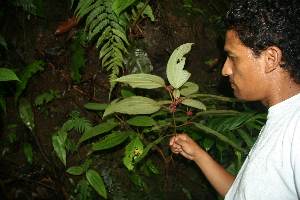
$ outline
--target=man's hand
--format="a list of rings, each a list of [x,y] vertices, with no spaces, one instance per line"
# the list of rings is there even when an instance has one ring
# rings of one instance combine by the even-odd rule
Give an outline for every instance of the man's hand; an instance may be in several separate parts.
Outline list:
[[[177,134],[177,135],[171,138],[170,141],[170,146],[173,153],[177,154],[179,153],[185,157],[191,160],[195,160],[197,156],[198,158],[202,152],[204,151],[203,149],[199,147],[197,143],[187,135],[185,134]]]

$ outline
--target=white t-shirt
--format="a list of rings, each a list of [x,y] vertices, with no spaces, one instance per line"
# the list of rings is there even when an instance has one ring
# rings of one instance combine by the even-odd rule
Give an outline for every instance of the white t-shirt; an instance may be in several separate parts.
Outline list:
[[[241,169],[238,174],[236,179],[225,197],[226,200],[282,200],[293,200],[300,199],[300,94],[299,94],[288,99],[269,108],[268,113],[267,122],[261,131],[257,140],[250,152]]]

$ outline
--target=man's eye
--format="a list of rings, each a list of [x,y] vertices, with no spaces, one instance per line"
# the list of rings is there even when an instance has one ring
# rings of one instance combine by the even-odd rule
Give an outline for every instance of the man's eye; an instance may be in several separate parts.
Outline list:
[[[227,56],[228,59],[233,60],[234,60],[234,57],[230,56]]]

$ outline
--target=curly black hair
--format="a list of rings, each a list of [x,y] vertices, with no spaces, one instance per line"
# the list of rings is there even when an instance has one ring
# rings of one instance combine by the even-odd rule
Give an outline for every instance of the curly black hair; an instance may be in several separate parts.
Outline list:
[[[237,0],[235,4],[234,3],[222,20],[226,30],[234,30],[244,45],[252,49],[255,56],[260,56],[261,52],[271,46],[276,46],[282,50],[282,60],[284,64],[280,65],[287,70],[295,83],[300,84],[300,0]]]

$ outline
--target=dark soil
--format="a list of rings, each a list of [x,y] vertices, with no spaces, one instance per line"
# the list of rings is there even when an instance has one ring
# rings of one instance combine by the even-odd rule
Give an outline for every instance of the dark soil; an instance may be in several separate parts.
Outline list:
[[[47,20],[26,13],[21,7],[16,7],[5,1],[0,33],[9,45],[10,51],[1,51],[1,57],[8,63],[5,67],[13,69],[19,69],[18,74],[29,64],[36,60],[43,60],[46,64],[43,71],[36,73],[30,80],[22,95],[31,103],[35,118],[35,132],[33,133],[23,124],[14,100],[15,82],[5,82],[4,87],[6,92],[5,97],[7,104],[7,113],[2,112],[1,117],[0,144],[0,195],[2,199],[69,199],[73,195],[76,185],[72,184],[71,177],[76,184],[83,176],[74,177],[68,174],[64,166],[54,153],[52,145],[52,134],[71,117],[67,116],[74,110],[80,111],[80,117],[90,120],[93,126],[101,123],[102,119],[97,113],[85,109],[84,105],[89,102],[107,103],[109,92],[108,72],[103,70],[98,56],[98,50],[91,42],[86,49],[86,66],[82,73],[82,79],[80,83],[72,81],[70,69],[71,58],[70,41],[73,30],[57,36],[53,36],[56,29],[62,22],[73,16],[69,1],[51,0],[45,0]],[[143,48],[148,54],[154,69],[153,74],[165,77],[165,67],[169,57],[175,48],[185,43],[190,42],[194,43],[192,50],[188,55],[185,69],[192,73],[190,81],[199,84],[201,93],[223,94],[227,93],[226,87],[218,87],[223,84],[220,70],[222,64],[222,40],[220,27],[199,13],[188,16],[182,5],[182,1],[166,1],[152,0],[151,5],[156,18],[155,22],[145,19],[138,23],[140,30],[134,29],[131,39],[144,42]],[[108,199],[177,199],[181,200],[190,199],[217,199],[216,194],[196,165],[178,156],[171,157],[167,139],[160,147],[167,160],[164,160],[160,153],[154,149],[150,156],[161,173],[144,179],[147,184],[147,188],[142,188],[135,185],[128,177],[121,161],[124,154],[123,150],[115,149],[94,154],[94,164],[104,180],[108,193]],[[59,90],[62,97],[40,107],[34,105],[35,97],[51,90]],[[225,11],[225,6],[221,3],[215,5],[194,1],[195,6],[203,9],[210,8],[207,12],[207,16],[216,17]],[[74,154],[68,154],[68,167],[75,166],[86,159],[86,155],[89,148],[85,146],[80,149],[80,157]],[[23,142],[31,143],[35,154],[35,159],[32,165],[27,160],[23,151]],[[72,130],[68,135],[76,144],[82,135]],[[10,134],[15,134],[19,139],[12,143],[8,140]],[[210,65],[204,63],[209,60],[216,60]],[[111,96],[118,96],[118,87]],[[10,128],[11,124],[18,127]],[[99,197],[94,199],[103,199]]]

